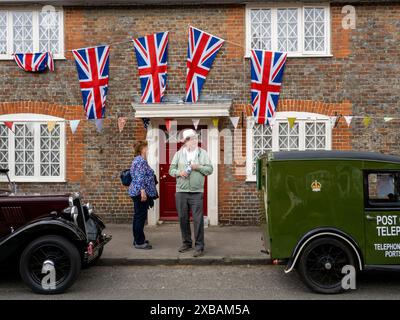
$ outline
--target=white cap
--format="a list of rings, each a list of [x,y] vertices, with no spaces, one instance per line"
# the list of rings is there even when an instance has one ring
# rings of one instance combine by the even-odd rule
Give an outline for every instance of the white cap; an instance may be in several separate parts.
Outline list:
[[[185,142],[186,140],[190,138],[197,137],[197,134],[195,130],[191,129],[186,129],[183,131],[182,138],[181,142]]]

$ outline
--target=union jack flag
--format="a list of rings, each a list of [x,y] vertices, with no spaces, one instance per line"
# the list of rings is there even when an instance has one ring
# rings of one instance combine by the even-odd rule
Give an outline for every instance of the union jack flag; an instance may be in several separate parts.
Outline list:
[[[253,110],[253,114],[258,124],[268,124],[274,115],[278,105],[279,96],[281,85],[287,54],[280,52],[275,52],[259,50],[251,50],[251,102]]]
[[[97,47],[85,48],[72,51],[75,59],[80,85],[84,107],[88,119],[99,119],[104,117],[105,111],[105,106],[108,88],[109,76],[109,46],[99,46]]]
[[[133,40],[138,66],[142,94],[141,99],[141,103],[160,103],[164,95],[166,89],[167,73],[168,36],[168,32],[162,32],[138,38]]]
[[[198,100],[201,90],[215,58],[219,50],[223,44],[224,40],[203,31],[190,26],[189,32],[187,66],[186,89],[186,102],[194,103]]]
[[[14,53],[14,59],[18,66],[22,69],[29,72],[43,72],[47,67],[50,71],[54,71],[54,64],[52,54],[49,52],[42,53]]]

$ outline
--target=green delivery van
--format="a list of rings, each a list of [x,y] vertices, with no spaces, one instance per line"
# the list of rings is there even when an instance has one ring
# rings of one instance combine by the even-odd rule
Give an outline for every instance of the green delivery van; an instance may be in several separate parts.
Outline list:
[[[257,185],[261,195],[263,237],[266,249],[273,260],[283,261],[287,264],[285,273],[296,269],[307,286],[319,293],[337,293],[344,290],[342,283],[344,275],[343,266],[353,266],[356,272],[368,269],[400,269],[400,157],[378,153],[347,151],[291,151],[267,153],[257,161]]]

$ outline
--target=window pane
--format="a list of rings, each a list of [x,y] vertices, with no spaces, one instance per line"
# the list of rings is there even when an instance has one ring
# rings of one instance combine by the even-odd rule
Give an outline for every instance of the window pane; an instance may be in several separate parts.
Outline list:
[[[1,124],[0,127],[0,168],[6,169],[10,168],[8,166],[8,130],[9,130],[5,125]]]
[[[326,149],[326,123],[324,122],[306,122],[305,125],[305,149],[308,150],[321,150]]]
[[[48,11],[50,12],[41,12],[39,15],[39,49],[41,52],[45,52],[49,51],[55,54],[60,52],[59,51],[59,12],[54,12]]]
[[[290,128],[289,123],[285,122],[281,123],[279,123],[279,149],[285,151],[294,150],[298,150],[299,148],[299,124],[296,122],[292,128]]]
[[[271,50],[271,9],[252,9],[250,12],[251,34],[251,48],[254,49]]]
[[[40,144],[40,176],[60,176],[60,146],[61,148],[60,139],[60,125],[56,124],[53,130],[49,132],[47,124],[40,124],[40,133],[41,137]]]
[[[278,9],[277,12],[278,36],[278,51],[291,52],[298,51],[298,32],[297,28],[298,24],[298,9]]]
[[[32,25],[33,19],[33,12],[13,12],[13,24],[14,52],[21,53],[29,52],[33,52],[33,23]]]
[[[400,187],[400,172],[394,172],[392,173],[374,173],[368,174],[368,184],[369,200],[370,204],[376,205],[383,204],[399,202],[400,200],[400,193],[399,195]]]
[[[256,173],[256,161],[266,152],[272,150],[272,131],[270,126],[262,125],[258,124],[254,124],[253,129],[253,153],[252,174],[255,175]]]
[[[5,12],[0,12],[0,54],[6,54],[7,52],[7,13]]]
[[[325,8],[304,8],[304,15],[304,47],[305,51],[320,52],[325,52],[326,43],[325,38]]]
[[[24,124],[15,124],[15,176],[34,176],[34,140],[33,133],[29,131],[28,127]]]

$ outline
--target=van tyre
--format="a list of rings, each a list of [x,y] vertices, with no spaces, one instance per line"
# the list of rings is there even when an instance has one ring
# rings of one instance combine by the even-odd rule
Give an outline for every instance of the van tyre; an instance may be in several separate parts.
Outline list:
[[[346,244],[338,239],[330,238],[321,238],[315,240],[308,244],[302,253],[300,259],[298,266],[298,271],[304,283],[312,290],[319,293],[328,294],[333,294],[343,292],[342,284],[342,280],[345,275],[341,272],[343,267],[346,265],[350,265],[355,266],[355,258],[352,249]]]
[[[24,250],[20,259],[20,274],[22,279],[29,288],[36,293],[45,294],[55,294],[62,293],[70,287],[75,281],[81,270],[81,258],[76,246],[67,239],[60,236],[51,235],[41,237],[31,242]],[[56,272],[51,277],[52,269]],[[55,281],[51,281],[55,278]]]

